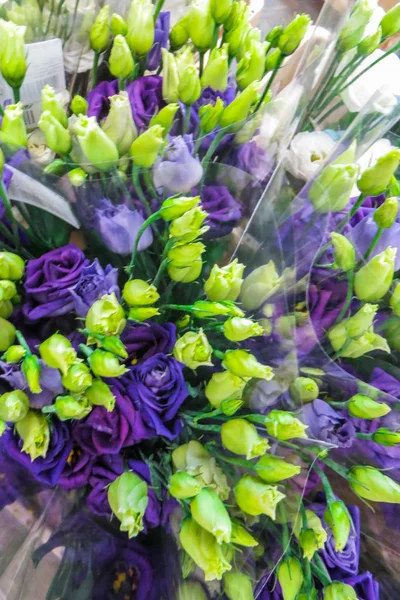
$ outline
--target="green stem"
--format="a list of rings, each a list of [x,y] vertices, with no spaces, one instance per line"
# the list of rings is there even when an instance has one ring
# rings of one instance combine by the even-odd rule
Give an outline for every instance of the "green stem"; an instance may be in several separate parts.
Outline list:
[[[149,169],[145,169],[143,172],[143,176],[146,184],[151,193],[156,200],[158,197],[158,193],[154,186],[152,178],[152,172],[151,168]]]
[[[12,87],[14,99],[14,103],[18,103],[20,100],[20,87],[22,86],[18,86],[16,87]]]
[[[224,360],[225,358],[225,353],[221,351],[214,349],[213,350],[213,354],[218,358],[221,360]]]
[[[19,251],[21,247],[20,240],[18,230],[18,225],[14,218],[12,212],[12,208],[6,191],[2,180],[0,180],[0,198],[3,203],[7,217],[10,222],[12,230],[12,234],[14,239],[14,244]]]
[[[349,211],[348,215],[344,218],[338,226],[337,229],[337,233],[340,233],[351,219],[364,202],[365,198],[364,194],[360,194],[359,198],[353,206],[353,208]]]
[[[97,72],[98,65],[100,53],[96,51],[94,54],[94,56],[91,74],[91,89],[93,89],[94,88],[96,84]]]
[[[175,243],[175,238],[170,238],[167,242],[164,247],[163,253],[160,265],[158,270],[154,278],[153,283],[154,286],[157,287],[164,271],[167,266],[169,261],[167,257],[170,249],[172,248]]]
[[[262,105],[270,88],[271,88],[273,82],[279,70],[284,59],[283,55],[278,60],[277,64],[266,86],[258,103],[257,104],[253,114],[257,113],[257,112]]]
[[[217,24],[215,24],[213,36],[212,40],[211,49],[215,48],[217,45],[219,33],[219,27],[221,27]]]
[[[198,133],[196,141],[194,148],[194,156],[196,156],[203,140],[204,133],[201,128],[200,126],[198,132]]]
[[[158,0],[154,13],[154,21],[155,23],[161,10],[164,4],[165,0]]]
[[[204,54],[203,52],[199,52],[199,76],[201,77],[203,73],[204,67]]]
[[[324,114],[317,120],[317,124],[320,124],[325,120],[333,113],[344,103],[342,102],[344,101],[340,100]]]
[[[191,113],[191,106],[189,105],[185,105],[185,116],[183,133],[186,134],[189,128],[190,119]]]
[[[146,211],[147,217],[151,217],[151,208],[147,200],[140,183],[140,168],[134,162],[132,165],[132,181],[139,198],[143,205]]]
[[[326,568],[322,560],[317,553],[315,553],[312,560],[311,564],[311,568],[315,573],[318,578],[324,586],[331,585],[332,581]]]
[[[94,351],[90,347],[85,344],[79,344],[79,349],[86,358],[89,358]]]
[[[348,476],[349,470],[344,467],[343,467],[334,461],[326,457],[319,459],[323,462],[329,467],[342,477],[348,480]]]
[[[221,141],[226,134],[226,130],[220,130],[216,135],[202,161],[203,169],[203,175],[201,185],[203,185],[206,179],[207,170],[212,157]]]
[[[160,210],[150,216],[143,224],[139,230],[135,240],[134,246],[133,248],[131,260],[128,269],[130,275],[129,279],[132,279],[138,247],[141,237],[147,228],[158,219],[161,217]]]
[[[22,333],[18,330],[16,330],[16,336],[19,343],[24,349],[26,351],[27,355],[31,355],[32,354],[28,344],[27,343]]]
[[[364,260],[367,261],[367,260],[370,256],[375,248],[381,237],[383,233],[383,228],[378,228],[378,229],[367,251],[364,256]]]
[[[345,302],[334,324],[340,323],[342,319],[346,314],[348,310],[353,297],[354,281],[354,275],[353,271],[348,271],[347,276],[348,280],[347,291]]]
[[[212,418],[214,417],[222,414],[222,411],[218,408],[208,413],[203,413],[194,418],[194,420],[196,423],[201,420],[206,419]]]
[[[328,502],[332,501],[332,502],[336,500],[331,486],[329,480],[323,471],[315,462],[312,466],[312,467],[318,475],[324,488],[324,489],[326,496]]]
[[[249,469],[255,470],[254,469],[255,464],[250,461],[244,459],[234,458],[228,457],[218,451],[211,446],[207,445],[209,450],[215,457],[224,462]]]
[[[358,433],[357,431],[356,436],[359,439],[368,440],[372,440],[373,438],[373,434],[368,434]]]
[[[215,433],[219,433],[221,429],[221,426],[217,425],[201,425],[196,423],[192,420],[187,418],[183,415],[189,427],[200,430],[207,431],[211,431]]]
[[[336,52],[332,59],[332,61],[321,81],[319,85],[318,84],[318,89],[314,97],[311,101],[311,104],[306,114],[305,119],[312,114],[328,86],[332,75],[337,67],[337,63],[338,53]]]
[[[4,116],[4,110],[2,105],[1,104],[0,102],[0,116]]]

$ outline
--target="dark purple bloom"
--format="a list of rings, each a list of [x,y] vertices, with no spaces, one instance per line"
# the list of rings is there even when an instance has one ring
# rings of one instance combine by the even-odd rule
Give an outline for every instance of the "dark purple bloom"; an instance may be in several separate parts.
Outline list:
[[[161,53],[162,48],[167,48],[169,36],[170,22],[170,11],[161,11],[155,23],[154,42],[152,47],[147,57],[147,68],[150,72],[155,70],[160,66],[162,51]]]
[[[183,136],[169,136],[169,144],[165,149],[163,155],[157,159],[153,167],[153,172],[154,184],[157,190],[165,190],[170,195],[178,193],[187,193],[198,184],[202,177],[203,173],[203,169],[198,158],[193,156],[193,142],[191,134]]]
[[[149,75],[137,79],[127,86],[127,90],[132,109],[133,117],[136,125],[139,129],[147,127],[151,119],[165,104],[162,95],[162,77],[155,75]]]
[[[183,375],[183,365],[170,356],[159,353],[138,364],[131,369],[125,380],[127,384],[127,391],[136,409],[144,420],[149,433],[149,437],[163,436],[171,440],[178,436],[182,426],[181,421],[176,418],[178,411],[188,394],[187,388]]]
[[[112,391],[116,398],[115,410],[109,412],[102,406],[95,407],[86,418],[75,423],[73,429],[73,438],[80,446],[90,454],[97,456],[104,454],[118,454],[123,447],[130,446],[148,437],[146,427],[142,421],[142,417],[132,403],[131,399],[126,396],[124,387],[119,380],[109,380],[112,385]]]
[[[120,255],[127,255],[131,253],[139,230],[144,222],[144,218],[140,215],[138,211],[133,211],[123,204],[119,205],[114,205],[108,200],[103,199],[95,211],[97,222],[97,228],[104,244],[108,249]],[[139,250],[143,250],[150,246],[153,240],[151,228],[148,228],[141,237],[138,248]]]
[[[91,472],[94,460],[93,456],[86,451],[82,449],[77,445],[73,445],[66,462],[58,483],[63,489],[76,489],[87,485]]]
[[[328,443],[341,448],[347,448],[351,446],[355,437],[355,431],[354,426],[348,418],[343,416],[336,411],[327,403],[318,399],[310,403],[304,404],[300,412],[300,420],[308,426],[308,436]]]
[[[11,459],[5,448],[4,437],[0,438],[0,477],[1,481],[0,492],[0,510],[12,503],[16,500],[22,498],[26,495],[39,491],[45,487],[38,482],[26,468],[26,467]]]
[[[3,435],[1,439],[6,453],[13,459],[21,464],[39,481],[50,486],[54,487],[58,482],[72,448],[72,444],[69,427],[66,423],[57,419],[53,419],[51,428],[51,432],[49,446],[45,457],[39,457],[32,461],[30,455],[21,451],[23,443],[20,437],[11,430],[7,430]]]
[[[68,245],[51,251],[38,258],[28,261],[26,269],[26,280],[24,285],[26,297],[23,307],[23,313],[26,318],[32,321],[36,321],[44,318],[60,316],[70,312],[73,308],[73,301],[69,289],[78,283],[83,269],[89,262],[82,251],[72,243]]]
[[[373,386],[377,388],[390,395],[400,399],[400,381],[395,377],[380,368],[373,369],[369,383]]]
[[[210,230],[206,233],[206,237],[210,239],[223,237],[231,233],[234,227],[236,227],[242,215],[242,209],[240,204],[231,195],[227,187],[223,186],[203,186],[201,193],[201,203],[208,216],[205,223],[210,226]]]
[[[105,454],[98,457],[93,464],[89,483],[92,489],[87,498],[88,505],[92,512],[100,516],[110,517],[111,511],[107,497],[107,486],[111,483],[124,472],[124,462],[121,454]]]
[[[61,394],[64,389],[62,384],[60,371],[47,366],[40,360],[41,369],[40,378],[40,383],[42,390],[39,394],[32,394],[27,387],[27,383],[19,365],[15,364],[9,364],[0,361],[0,366],[3,372],[0,375],[0,379],[5,381],[14,389],[24,390],[29,399],[30,405],[33,408],[39,409],[47,405],[51,404],[56,396]]]
[[[108,264],[104,270],[96,257],[93,263],[83,268],[78,282],[74,287],[70,289],[73,299],[75,312],[81,317],[86,317],[88,311],[92,304],[104,295],[114,293],[120,300],[120,293],[118,285],[118,269],[114,268]]]
[[[145,511],[143,523],[145,528],[153,528],[159,526],[161,522],[162,506],[160,500],[158,499],[154,490],[151,486],[152,484],[149,466],[143,461],[130,459],[128,462],[129,470],[133,471],[137,475],[148,484],[148,504]]]
[[[379,591],[379,583],[375,580],[370,572],[366,572],[362,574],[354,576],[350,578],[344,580],[344,583],[351,585],[355,589],[358,600],[379,600],[380,596]]]
[[[159,353],[167,354],[171,352],[176,341],[176,328],[173,323],[159,324],[149,321],[133,327],[127,326],[121,335],[121,339],[125,346],[129,356],[129,362],[143,360]]]
[[[96,86],[87,96],[88,105],[88,109],[87,113],[89,117],[94,116],[100,121],[107,116],[110,106],[109,97],[118,94],[119,89],[117,79],[111,82],[105,81]]]

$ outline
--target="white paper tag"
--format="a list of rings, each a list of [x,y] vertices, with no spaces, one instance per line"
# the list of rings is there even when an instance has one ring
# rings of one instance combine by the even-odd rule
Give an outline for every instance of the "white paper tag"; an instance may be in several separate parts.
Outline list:
[[[45,84],[51,85],[57,93],[63,92],[66,88],[62,44],[61,39],[57,38],[49,40],[28,44],[25,45],[28,66],[25,78],[21,88],[21,100],[24,105],[24,113],[26,124],[28,129],[34,128],[37,124],[41,110],[41,90]],[[3,106],[8,103],[14,103],[12,90],[0,74],[0,101]]]

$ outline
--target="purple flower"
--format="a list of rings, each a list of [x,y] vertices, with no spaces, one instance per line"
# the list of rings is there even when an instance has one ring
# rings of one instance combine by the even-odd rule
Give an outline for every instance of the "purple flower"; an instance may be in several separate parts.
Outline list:
[[[149,433],[148,437],[163,436],[170,440],[175,439],[180,432],[182,425],[180,420],[176,418],[178,411],[188,394],[186,384],[182,373],[183,365],[170,356],[159,353],[133,367],[130,372],[124,378],[127,384],[127,391],[134,404],[135,408],[139,412],[145,423]]]
[[[24,285],[26,297],[23,307],[23,313],[26,318],[32,321],[37,321],[44,318],[60,316],[69,313],[73,308],[73,301],[69,289],[78,283],[83,269],[89,262],[81,250],[72,243],[61,248],[56,249],[44,254],[40,258],[31,260],[27,263],[26,272],[26,280]]]
[[[73,299],[75,312],[81,317],[86,317],[88,311],[92,304],[104,295],[115,293],[118,299],[120,298],[120,292],[118,286],[118,269],[114,268],[108,264],[104,270],[96,257],[93,263],[83,268],[78,282],[74,287],[70,289]]]
[[[161,53],[162,48],[167,48],[169,36],[170,22],[170,11],[161,11],[155,23],[154,42],[152,47],[147,57],[147,68],[150,72],[155,70],[160,66],[162,51]]]
[[[137,79],[126,87],[128,94],[132,109],[133,117],[136,125],[139,129],[148,127],[150,121],[154,114],[160,110],[165,104],[162,95],[162,77],[155,75],[149,75]]]
[[[88,105],[88,109],[87,113],[89,117],[95,116],[99,122],[105,117],[106,117],[109,111],[110,105],[109,97],[118,94],[119,89],[117,80],[111,81],[113,82],[104,81],[94,88],[87,96]]]
[[[125,346],[129,356],[129,362],[135,361],[144,360],[158,353],[167,354],[171,352],[176,340],[176,328],[173,323],[159,324],[149,321],[133,327],[127,326],[120,337]]]
[[[351,230],[351,235],[348,236],[352,241],[355,247],[358,259],[362,259],[370,246],[378,230],[378,228],[372,216],[367,216]],[[384,251],[389,246],[393,247],[397,249],[397,253],[395,261],[395,271],[400,270],[400,223],[395,222],[389,229],[384,229],[380,238],[370,256],[371,258],[376,255]]]
[[[130,446],[148,437],[146,427],[142,421],[142,417],[134,407],[130,398],[126,396],[124,387],[119,380],[108,380],[112,387],[112,391],[116,398],[116,403],[113,411],[109,412],[102,406],[95,407],[86,418],[75,423],[73,427],[73,438],[80,446],[90,454],[97,456],[104,454],[118,454],[123,447]]]
[[[0,376],[0,378],[8,383],[12,389],[17,389],[24,390],[28,397],[31,408],[39,409],[52,403],[56,396],[62,394],[64,388],[62,384],[60,371],[47,366],[40,360],[41,369],[40,378],[40,384],[42,391],[38,394],[32,394],[27,387],[27,383],[19,365],[15,364],[9,364],[0,361],[0,366],[3,372]]]
[[[161,518],[162,506],[159,499],[158,499],[154,490],[151,486],[152,484],[149,466],[143,461],[130,459],[128,462],[129,469],[133,471],[137,475],[148,484],[148,504],[145,511],[143,524],[144,522],[145,532],[147,528],[153,528],[159,526],[161,522]]]
[[[358,600],[379,600],[380,596],[379,591],[379,583],[375,581],[371,573],[370,572],[366,572],[360,575],[356,575],[350,578],[344,580],[344,583],[351,585],[355,589]]]
[[[120,255],[127,255],[131,253],[139,230],[144,222],[144,218],[140,215],[138,211],[131,211],[126,205],[114,205],[108,200],[103,199],[95,211],[97,222],[97,227],[103,242],[108,249]],[[138,247],[139,251],[146,249],[152,244],[153,238],[151,228],[147,228],[140,240]]]
[[[88,505],[92,512],[100,516],[111,517],[111,511],[107,497],[107,486],[111,483],[124,472],[124,463],[121,455],[117,454],[105,454],[98,457],[93,464],[89,482],[92,489],[87,498]]]
[[[8,456],[21,464],[39,481],[50,486],[54,487],[58,482],[72,448],[72,444],[69,427],[66,423],[56,419],[52,419],[51,432],[49,446],[45,457],[39,457],[32,461],[30,455],[21,451],[23,443],[20,437],[11,430],[7,430],[3,435],[1,440],[4,445],[4,449]]]
[[[231,195],[227,187],[223,186],[203,186],[201,193],[201,203],[204,209],[209,214],[205,223],[211,227],[204,237],[211,239],[223,237],[231,233],[234,227],[236,227],[242,215],[242,209],[240,204]]]
[[[76,445],[73,445],[66,462],[58,483],[61,487],[68,490],[80,488],[84,486],[88,483],[94,459],[91,455]]]
[[[343,416],[337,412],[327,403],[321,400],[317,399],[312,402],[304,404],[300,412],[300,420],[309,426],[308,433],[309,436],[341,448],[347,448],[351,446],[355,437],[355,431],[354,426],[348,418]]]
[[[268,155],[254,140],[249,142],[235,147],[230,157],[229,164],[247,173],[251,176],[251,179],[247,178],[244,180],[252,185],[265,180],[272,174],[274,163],[272,159]],[[240,177],[240,175],[235,172],[236,176]]]
[[[169,143],[164,151],[163,156],[158,158],[153,167],[154,186],[160,191],[163,189],[170,195],[178,193],[187,193],[198,184],[202,177],[203,173],[203,169],[199,160],[193,156],[193,144],[191,135],[185,135],[184,137],[180,136],[175,137],[169,136]]]
[[[395,377],[380,368],[374,368],[371,374],[370,384],[375,387],[390,395],[400,399],[400,381]]]
[[[41,490],[44,486],[38,482],[24,466],[11,459],[5,448],[4,439],[4,435],[0,440],[0,477],[1,481],[0,492],[0,511],[6,506],[13,503],[17,499],[22,498],[26,495],[34,493]]]

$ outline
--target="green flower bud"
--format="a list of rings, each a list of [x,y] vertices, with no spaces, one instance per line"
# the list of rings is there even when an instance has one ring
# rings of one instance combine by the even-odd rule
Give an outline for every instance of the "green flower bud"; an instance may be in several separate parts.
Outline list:
[[[242,59],[246,53],[251,49],[253,42],[261,43],[261,30],[251,26],[247,33],[242,46],[238,53],[237,58],[238,61]],[[271,47],[268,42],[264,43],[265,48],[265,52]],[[264,54],[265,59],[265,53]]]
[[[109,24],[109,6],[105,5],[99,12],[91,28],[89,37],[90,41],[91,48],[96,52],[103,52],[107,48],[109,40],[110,33]]]
[[[105,295],[91,306],[86,316],[85,327],[94,333],[108,336],[109,335],[113,336],[121,334],[125,327],[126,323],[125,313],[123,308],[119,303],[114,292],[111,294]]]
[[[7,252],[0,252],[0,278],[4,280],[18,281],[22,279],[25,271],[25,264],[22,258],[15,254]]]
[[[309,199],[316,211],[323,213],[340,211],[343,210],[348,203],[354,186],[356,182],[359,168],[355,165],[345,164],[330,164],[324,168],[311,185],[308,195]]]
[[[26,394],[21,390],[14,390],[0,396],[0,419],[7,422],[17,422],[24,418],[27,414],[29,409],[29,400]]]
[[[11,301],[7,300],[2,300],[4,301],[0,301],[0,315],[3,319],[7,319],[12,315],[13,311],[13,305]]]
[[[72,141],[70,133],[50,112],[46,110],[41,114],[38,125],[44,134],[47,146],[54,152],[61,155],[67,155],[71,151],[72,145]]]
[[[229,600],[254,600],[252,584],[250,577],[246,574],[238,571],[230,571],[224,575],[224,591]]]
[[[383,502],[400,504],[400,485],[377,469],[370,466],[355,466],[350,469],[349,474],[349,483],[354,493],[362,498],[376,502]]]
[[[43,170],[45,174],[56,175],[64,175],[65,173],[65,163],[63,160],[59,159],[54,159],[50,164],[46,166]]]
[[[302,530],[299,534],[298,538],[300,546],[303,552],[303,557],[311,561],[313,557],[318,548],[317,538],[313,529],[307,528]]]
[[[355,394],[348,402],[347,406],[349,414],[354,417],[373,420],[373,419],[381,417],[389,413],[391,409],[387,404],[377,402],[366,396],[361,394]]]
[[[334,582],[324,588],[323,593],[323,600],[357,600],[357,596],[355,591],[353,587],[347,584],[339,582]]]
[[[128,319],[133,321],[140,322],[150,319],[160,314],[159,310],[154,307],[131,307],[129,311]]]
[[[181,583],[178,592],[177,600],[207,600],[207,597],[202,585],[198,582],[190,580]]]
[[[68,172],[68,178],[70,182],[73,187],[80,187],[85,183],[87,178],[87,174],[83,169],[79,168],[76,168]]]
[[[254,547],[260,545],[257,541],[245,528],[236,522],[232,521],[232,526],[231,543],[247,547]]]
[[[303,584],[304,578],[300,563],[295,557],[290,557],[280,561],[277,571],[278,580],[282,590],[283,600],[296,600],[297,596],[301,589]]]
[[[166,221],[170,221],[178,218],[185,214],[185,213],[198,205],[200,201],[200,196],[194,197],[186,197],[170,198],[166,200],[162,203],[160,211],[162,218]]]
[[[171,29],[169,37],[171,46],[174,50],[180,48],[186,44],[189,38],[188,27],[188,22],[187,15],[186,15],[178,21]]]
[[[55,334],[50,337],[40,344],[39,349],[40,355],[43,361],[49,366],[60,370],[64,374],[68,371],[69,367],[73,364],[76,358],[76,353],[70,341],[64,336],[60,334]]]
[[[44,415],[36,411],[29,411],[23,419],[17,422],[15,427],[18,434],[21,437],[23,444],[21,451],[30,455],[32,461],[39,457],[46,457],[50,439],[50,432],[48,423]]]
[[[224,110],[220,122],[222,128],[239,123],[248,117],[252,104],[257,100],[258,92],[259,82],[253,82],[242,92],[236,96],[236,97]]]
[[[286,496],[280,492],[276,486],[268,485],[258,478],[250,475],[245,475],[239,481],[234,490],[236,502],[241,510],[245,513],[253,516],[257,516],[264,514],[275,520],[276,514],[276,505]]]
[[[361,56],[367,56],[373,53],[377,49],[378,49],[381,43],[382,39],[382,30],[380,26],[376,32],[362,39],[357,48],[357,53]]]
[[[376,7],[376,3],[370,0],[358,0],[355,4],[350,16],[341,31],[337,42],[338,48],[341,52],[346,52],[356,46],[360,42],[363,37],[365,29]]]
[[[228,18],[231,12],[232,8],[233,0],[211,0],[210,4],[211,14],[215,22],[219,25],[225,22]]]
[[[357,185],[359,189],[364,195],[371,196],[376,196],[384,192],[390,183],[391,179],[398,167],[400,160],[400,149],[396,148],[385,155],[377,159],[376,163],[372,166],[366,169],[358,180]]]
[[[16,332],[15,327],[11,323],[0,316],[0,352],[6,352],[11,345],[13,344],[16,336]]]
[[[26,27],[14,24],[11,20],[7,21],[1,19],[0,24],[0,69],[3,77],[10,86],[14,88],[19,88],[24,80],[27,68],[24,43],[24,38]]]
[[[0,141],[11,146],[16,146],[27,147],[27,134],[23,114],[22,103],[18,102],[17,104],[9,104],[4,110],[4,115],[2,121],[0,133]]]
[[[243,317],[244,313],[232,302],[228,301],[220,302],[211,302],[198,300],[192,305],[193,313],[193,317],[201,319],[213,316],[226,315],[238,317]]]
[[[5,353],[3,357],[6,363],[11,364],[15,364],[19,362],[26,355],[26,351],[23,347],[18,345],[13,345],[15,346],[10,346],[6,352]]]
[[[73,364],[63,376],[62,381],[63,386],[68,390],[73,393],[83,393],[86,389],[92,385],[92,376],[88,367],[83,363],[77,363]]]
[[[245,89],[249,85],[255,81],[258,81],[262,79],[264,72],[264,68],[266,48],[266,44],[256,41],[252,41],[248,50],[238,64],[236,74],[237,83],[241,89]]]
[[[153,5],[151,0],[133,0],[130,5],[127,20],[127,25],[128,31],[126,38],[131,51],[141,56],[145,56],[150,50],[154,41],[154,32]]]
[[[214,48],[211,50],[209,58],[201,78],[201,84],[203,88],[210,87],[216,91],[225,91],[227,87],[229,70],[228,55],[228,45],[223,43],[223,46],[219,48]]]
[[[15,285],[12,281],[6,280],[0,280],[0,301],[5,301],[13,299],[17,294],[17,290]]]
[[[125,472],[112,482],[108,489],[108,502],[113,513],[121,523],[120,528],[121,531],[127,531],[129,538],[136,537],[139,532],[143,530],[143,519],[148,503],[148,484],[135,474],[131,472]]]
[[[278,46],[283,55],[287,56],[294,53],[299,46],[307,32],[311,19],[309,15],[305,14],[301,14],[296,16],[293,20],[282,32],[279,37]]]
[[[239,377],[252,377],[262,379],[268,381],[272,379],[274,375],[271,367],[262,364],[258,362],[254,355],[251,354],[245,350],[240,349],[238,350],[230,350],[226,352],[223,363],[223,367]]]
[[[179,535],[180,541],[183,548],[199,568],[205,572],[205,581],[220,580],[225,571],[229,571],[231,566],[225,557],[221,546],[213,535],[204,529],[193,519],[189,518],[184,520]]]
[[[392,447],[400,445],[400,431],[392,431],[386,428],[378,428],[372,435],[372,439],[374,442],[386,447]]]
[[[224,37],[223,39],[225,43],[227,43],[228,48],[228,52],[231,59],[237,56],[240,52],[244,44],[250,28],[250,24],[246,13],[243,17],[237,16],[234,20],[233,26],[229,29],[226,29],[226,25],[225,23]]]
[[[208,299],[214,302],[227,301],[235,301],[239,296],[243,281],[242,276],[245,266],[236,259],[224,267],[219,267],[218,265],[214,265],[209,276],[204,285],[204,290],[207,295]]]
[[[151,305],[158,301],[160,296],[155,286],[150,284],[143,280],[135,279],[136,280],[131,280],[126,283],[123,290],[123,297],[129,306],[144,306]]]
[[[319,392],[319,388],[317,384],[313,379],[306,377],[297,377],[294,382],[290,386],[290,393],[292,398],[295,402],[299,404],[311,402],[318,398]]]
[[[341,350],[340,355],[341,357],[354,358],[358,358],[368,353],[377,350],[379,350],[390,353],[390,349],[385,338],[373,332],[366,332],[364,335],[357,339],[352,341],[349,345],[347,345]]]
[[[210,104],[205,105],[201,106],[199,110],[200,124],[201,131],[206,134],[212,132],[217,126],[220,122],[224,109],[224,102],[218,97],[214,105]]]
[[[110,352],[99,350],[101,349],[97,349],[90,355],[89,360],[90,366],[95,376],[102,377],[117,377],[121,376],[129,370],[119,363],[118,358]]]
[[[257,323],[250,319],[244,318],[234,317],[225,321],[223,327],[225,336],[228,340],[237,342],[245,340],[252,337],[259,336],[263,335],[264,331],[262,327]]]
[[[390,228],[394,223],[396,219],[398,213],[399,203],[397,197],[390,197],[392,198],[387,198],[383,204],[374,211],[373,216],[375,222],[379,228]]]
[[[109,413],[114,409],[116,399],[109,386],[104,382],[100,379],[94,379],[90,387],[85,390],[85,395],[91,405],[100,406],[104,406]]]
[[[337,267],[345,271],[353,270],[356,264],[356,254],[355,249],[352,243],[344,236],[338,233],[332,232],[331,235],[331,239],[334,249],[335,262]]]
[[[188,211],[180,217],[172,221],[170,228],[170,237],[177,238],[182,238],[179,240],[188,243],[195,240],[200,234],[205,232],[208,228],[202,228],[202,224],[208,215],[208,213],[200,207],[196,206]]]
[[[83,97],[79,95],[75,95],[72,100],[70,106],[72,113],[78,116],[81,115],[86,115],[87,113],[88,108],[88,104],[87,100]]]
[[[276,270],[275,263],[271,260],[265,265],[260,266],[249,274],[244,280],[241,291],[241,300],[244,307],[248,310],[254,310],[258,308],[272,295],[277,291],[281,283],[281,279]]]
[[[126,79],[133,73],[134,67],[134,61],[130,49],[126,40],[122,35],[117,35],[114,40],[109,60],[109,68],[112,75],[117,78]]]
[[[116,13],[113,13],[111,17],[111,21],[110,26],[111,32],[115,37],[120,36],[124,36],[127,34],[128,28],[126,23],[122,16]]]
[[[271,52],[268,53],[266,57],[264,65],[265,71],[267,73],[275,70],[276,68],[279,64],[282,59],[282,54],[278,47],[276,49]]]
[[[250,459],[263,455],[269,447],[268,441],[259,435],[255,426],[244,419],[239,418],[226,421],[221,428],[221,433],[222,445],[234,454],[243,455]]]
[[[194,45],[199,52],[205,52],[212,47],[215,24],[211,13],[209,1],[199,0],[194,0],[187,14],[188,19],[187,24],[187,29],[190,37]]]
[[[283,31],[283,26],[279,25],[280,26],[276,26],[270,30],[266,36],[265,40],[270,43],[271,47],[273,48],[278,46],[279,40],[280,37]]]
[[[58,396],[53,405],[47,406],[42,409],[42,413],[55,413],[59,419],[63,421],[68,420],[80,420],[86,417],[91,412],[92,408],[89,404],[88,399],[84,397],[76,397],[69,395]]]
[[[32,354],[25,356],[22,362],[22,372],[27,382],[29,388],[32,393],[40,393],[42,390],[40,386],[40,377],[41,369],[38,357]]]
[[[202,489],[191,502],[190,507],[192,516],[197,523],[204,529],[212,534],[220,545],[223,542],[229,543],[231,536],[231,521],[227,510],[222,502],[216,493],[207,489]]]
[[[129,150],[133,141],[137,138],[138,134],[132,115],[132,110],[127,91],[123,91],[109,98],[110,102],[110,109],[107,117],[102,126],[103,130],[107,135],[115,144],[121,156],[125,155]]]
[[[163,144],[163,128],[157,124],[144,131],[141,135],[140,134],[132,144],[130,150],[130,154],[135,164],[140,167],[147,168],[152,167],[157,158],[159,151]]]
[[[175,498],[180,499],[184,499],[191,498],[199,494],[202,489],[202,485],[198,482],[196,478],[192,476],[185,472],[177,472],[170,477],[168,490],[170,494]]]
[[[199,98],[201,93],[201,89],[199,77],[197,69],[194,65],[189,65],[182,74],[179,81],[178,90],[178,96],[181,101],[182,102],[187,105],[191,105],[195,103]]]
[[[335,540],[336,552],[342,552],[346,545],[349,537],[352,525],[351,518],[345,505],[342,501],[339,500],[335,501],[329,501],[326,509],[324,513],[324,519],[331,529]]]
[[[54,89],[49,85],[45,85],[42,90],[41,94],[41,98],[42,112],[48,111],[65,129],[68,124],[68,120],[67,113],[58,99]]]
[[[173,354],[176,359],[190,368],[194,370],[200,366],[212,366],[212,348],[209,343],[207,338],[202,329],[200,329],[197,333],[190,331],[186,333],[178,339],[173,349]]]
[[[224,24],[225,31],[228,31],[232,29],[237,26],[238,22],[244,20],[248,21],[250,16],[248,5],[245,1],[240,0],[238,1],[234,1],[232,7],[231,11],[227,19]]]
[[[302,538],[306,545],[305,549],[301,542],[301,534],[304,530],[302,526],[302,520],[299,515],[294,523],[293,530],[294,534],[299,540],[303,549],[304,556],[310,560],[316,551],[324,548],[324,545],[327,539],[327,534],[323,526],[320,518],[311,510],[306,510],[305,512],[307,520],[307,531],[311,530],[314,534],[314,538],[308,534]]]
[[[301,468],[299,466],[291,464],[276,456],[267,454],[259,459],[254,468],[256,469],[257,474],[264,482],[272,484],[288,479],[297,475],[301,472]]]
[[[378,307],[377,305],[365,304],[356,314],[334,326],[327,334],[330,341],[333,347],[336,351],[340,350],[345,344],[349,337],[357,339],[372,330],[373,323]]]
[[[118,150],[116,146],[98,124],[95,117],[88,117],[80,115],[72,128],[81,149],[88,161],[97,169],[101,171],[106,171],[111,169],[117,165],[119,157]]]
[[[380,23],[380,26],[382,30],[382,37],[386,38],[394,35],[400,31],[400,5],[396,4],[384,15]]]
[[[389,246],[387,249],[374,257],[356,273],[354,281],[354,287],[357,298],[366,302],[375,302],[381,299],[389,290],[393,279],[397,249]]]
[[[153,116],[150,122],[150,127],[157,125],[162,127],[164,136],[165,136],[169,133],[173,126],[175,117],[177,112],[179,108],[179,104],[175,103],[170,103]]]
[[[201,254],[205,251],[205,246],[200,242],[194,242],[188,244],[174,247],[170,250],[167,257],[169,261],[168,266],[168,274],[172,280],[184,283],[189,283],[196,280],[200,275],[202,268]]]
[[[241,399],[243,391],[248,379],[243,379],[227,371],[214,373],[208,383],[205,389],[205,395],[210,404],[215,408],[220,408],[221,403],[228,400]]]
[[[162,91],[163,99],[168,103],[177,103],[179,99],[179,93],[178,91],[180,82],[179,79],[178,65],[174,55],[164,48],[162,48],[162,76],[163,80],[162,85]]]
[[[308,427],[302,423],[299,419],[295,418],[292,413],[285,411],[273,409],[266,417],[266,428],[269,435],[283,441],[295,438],[307,438],[305,431]]]

